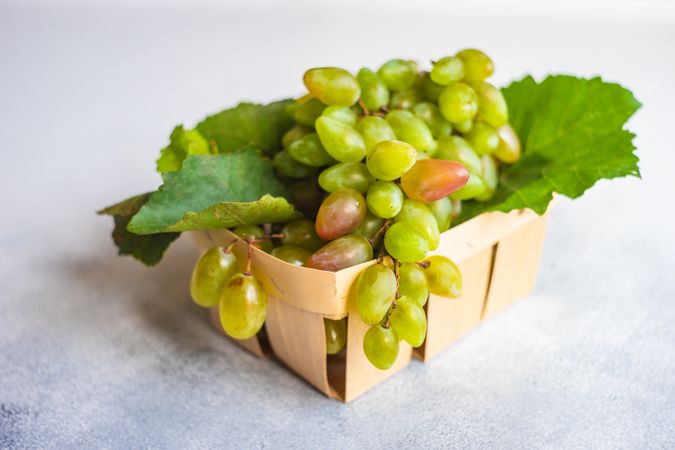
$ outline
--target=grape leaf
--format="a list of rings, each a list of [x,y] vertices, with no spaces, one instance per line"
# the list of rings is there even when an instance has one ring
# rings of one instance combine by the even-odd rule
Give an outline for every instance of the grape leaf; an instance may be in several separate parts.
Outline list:
[[[198,130],[185,130],[182,124],[175,127],[170,136],[170,144],[161,150],[159,158],[156,163],[157,171],[163,173],[179,170],[181,168],[183,161],[188,155],[216,153]]]
[[[548,76],[543,82],[539,83],[529,76],[506,87],[502,91],[509,107],[510,121],[520,138],[523,148],[522,157],[515,165],[503,167],[495,196],[487,203],[467,202],[462,213],[464,219],[489,211],[508,211],[527,207],[540,214],[544,213],[555,192],[576,199],[599,180],[627,176],[641,177],[633,143],[634,135],[622,127],[641,105],[629,90],[617,84],[606,82],[599,78],[586,79],[563,75]]]

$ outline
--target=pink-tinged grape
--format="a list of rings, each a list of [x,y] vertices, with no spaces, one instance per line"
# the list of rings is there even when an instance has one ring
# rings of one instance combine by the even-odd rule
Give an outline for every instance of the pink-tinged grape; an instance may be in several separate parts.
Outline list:
[[[374,325],[380,322],[391,306],[395,298],[397,285],[395,274],[390,268],[378,263],[370,266],[361,273],[357,281],[357,287],[356,291],[357,301],[357,306],[361,319],[367,324]]]
[[[244,226],[240,226],[233,229],[233,233],[243,239],[250,240],[250,241],[257,240],[261,241],[250,244],[255,247],[267,253],[271,252],[273,245],[270,239],[265,239],[265,232],[261,227],[252,225],[246,225]]]
[[[384,219],[376,216],[370,212],[367,212],[366,216],[359,226],[351,232],[352,234],[360,236],[366,239],[370,239],[373,238],[384,224]]]
[[[325,333],[326,341],[326,353],[329,355],[333,355],[338,353],[345,347],[347,339],[347,322],[346,318],[338,320],[333,320],[324,318]]]
[[[357,80],[361,88],[361,99],[366,108],[370,111],[376,111],[389,103],[389,91],[385,85],[374,72],[366,68],[362,68],[357,75]]]
[[[381,325],[377,325],[370,328],[364,336],[363,347],[364,353],[373,366],[381,370],[386,370],[393,366],[397,358],[399,349],[399,339],[392,327],[386,328]]]
[[[389,181],[378,181],[369,188],[366,198],[367,206],[370,211],[378,217],[387,219],[395,216],[401,209],[403,205],[403,193],[396,183]]]
[[[427,205],[436,219],[440,233],[448,230],[452,221],[452,205],[451,201],[449,197],[443,197],[439,199],[432,202]]]
[[[222,247],[213,247],[208,250],[200,257],[195,266],[192,273],[190,288],[191,296],[195,303],[203,307],[211,307],[217,305],[220,299],[220,295],[222,288],[229,279],[235,272],[237,268],[237,260],[235,255],[230,251]]]
[[[429,243],[423,231],[414,224],[399,222],[389,227],[385,233],[384,245],[387,252],[394,258],[402,262],[415,262],[423,260],[426,256],[429,250]]]
[[[310,133],[296,140],[289,146],[288,151],[293,158],[294,159],[299,162],[312,167],[320,167],[331,164],[333,164],[337,161],[331,157],[323,146],[317,133]]]
[[[322,112],[322,116],[331,118],[338,121],[353,127],[357,124],[357,115],[352,108],[345,106],[329,106]]]
[[[484,121],[493,127],[497,128],[507,123],[508,117],[508,108],[505,100],[500,90],[488,82],[483,82],[476,86],[475,90],[478,98],[478,108],[477,119]]]
[[[322,116],[314,123],[321,142],[326,150],[332,157],[341,162],[360,162],[366,155],[366,145],[362,136],[352,127],[344,123],[329,117]]]
[[[330,242],[316,252],[306,261],[305,266],[311,268],[328,271],[336,271],[362,263],[371,260],[373,255],[372,245],[366,239],[360,236],[354,235],[347,235],[334,240]]]
[[[302,137],[306,135],[314,132],[313,128],[307,126],[296,124],[285,133],[282,138],[282,142],[283,148],[287,149],[293,142]]]
[[[466,184],[460,189],[451,194],[450,198],[454,200],[467,200],[475,198],[485,192],[486,188],[481,176],[477,173],[471,172],[468,180]]]
[[[428,283],[424,271],[415,263],[401,263],[399,270],[399,291],[401,295],[413,301],[423,307],[427,301],[429,292],[428,287]]]
[[[355,229],[361,222],[364,218],[366,213],[366,201],[360,193],[352,189],[341,189],[334,192],[324,199],[317,214],[315,228],[318,235],[325,240],[331,240],[349,233]]]
[[[410,169],[415,164],[417,152],[414,147],[407,143],[396,140],[390,140],[381,142],[373,147],[368,155],[366,163],[368,170],[379,180],[391,181],[400,177]]]
[[[426,123],[417,117],[409,111],[397,110],[393,110],[386,114],[386,119],[394,131],[398,140],[406,142],[419,151],[424,152],[432,156],[436,150],[436,143],[430,130]]]
[[[282,150],[274,156],[273,165],[279,174],[291,178],[299,179],[306,178],[315,174],[317,170],[314,167],[308,166],[294,159],[287,150]]]
[[[475,92],[469,85],[459,82],[455,82],[444,88],[439,97],[438,101],[440,110],[443,116],[449,121],[454,124],[472,120],[475,116],[478,110],[477,96]]]
[[[445,297],[456,298],[460,296],[462,292],[462,278],[459,268],[449,259],[441,255],[434,255],[425,260],[428,264],[424,271],[427,278],[430,292],[437,295]]]
[[[389,103],[389,108],[394,109],[408,109],[412,108],[414,104],[422,100],[419,93],[416,89],[407,89],[407,90],[396,92],[391,96]]]
[[[236,339],[247,339],[255,336],[262,327],[265,321],[268,301],[267,295],[263,287],[252,275],[245,273],[240,273],[232,276],[222,290],[219,309],[221,325],[228,335]]]
[[[464,68],[464,79],[470,83],[476,83],[481,82],[490,76],[491,76],[494,71],[494,65],[491,59],[486,54],[479,50],[475,49],[466,49],[457,53],[456,56],[463,62]]]
[[[461,122],[452,124],[455,130],[460,133],[462,134],[466,134],[467,133],[472,129],[474,121],[472,120],[468,120]]]
[[[406,297],[400,297],[396,302],[396,306],[393,310],[390,319],[391,326],[399,338],[407,342],[413,347],[420,347],[424,342],[426,336],[427,324],[426,316],[422,307],[414,301]]]
[[[434,63],[430,75],[432,81],[440,85],[445,86],[453,82],[460,81],[464,76],[464,65],[461,59],[451,56],[442,58]]]
[[[434,138],[437,138],[445,136],[449,136],[452,132],[452,126],[442,115],[436,105],[428,102],[421,102],[414,105],[412,111],[415,116],[425,122]],[[434,156],[438,157],[436,153]]]
[[[472,128],[464,137],[478,155],[492,154],[496,151],[499,145],[499,136],[494,128],[487,124],[482,122],[476,122]]]
[[[408,197],[417,200],[428,203],[448,195],[462,187],[467,181],[469,177],[469,173],[465,166],[458,162],[452,161],[433,159],[422,160],[417,161],[414,166],[401,177],[401,187]]]
[[[358,121],[356,129],[362,136],[365,142],[367,153],[370,153],[371,149],[378,143],[389,140],[395,140],[396,136],[393,130],[387,121],[381,117],[373,116],[366,116]]]
[[[493,154],[498,160],[511,165],[520,159],[521,151],[521,145],[518,137],[511,125],[506,124],[496,129],[499,136],[499,144],[497,149]]]
[[[462,201],[460,200],[452,199],[451,197],[452,211],[452,218],[453,220],[457,219],[460,215],[462,210]]]
[[[365,164],[358,162],[343,162],[332,166],[324,170],[318,177],[318,181],[321,188],[330,193],[334,192],[340,189],[347,188],[353,189],[361,193],[366,193],[375,180],[368,170]]]
[[[428,243],[428,248],[435,251],[440,241],[440,235],[438,225],[435,217],[429,208],[422,202],[408,198],[404,201],[401,209],[394,219],[396,222],[400,222],[416,226],[418,230],[422,232]]]
[[[306,71],[303,77],[303,81],[309,92],[315,97],[327,105],[350,106],[356,103],[361,93],[361,90],[355,77],[344,69],[332,67],[324,67],[322,68],[314,68]]]
[[[454,161],[459,162],[466,167],[469,172],[476,173],[480,173],[482,167],[480,158],[467,141],[461,137],[452,135],[454,136],[443,137],[438,139],[438,150],[435,156],[438,159]]]
[[[295,208],[303,212],[307,216],[313,216],[323,199],[323,192],[318,185],[315,178],[311,178],[295,182],[289,186],[290,199]]]
[[[326,106],[326,105],[311,95],[308,94],[299,99],[294,103],[289,105],[286,109],[286,111],[297,123],[309,127],[313,127],[316,120],[322,113]]]
[[[440,85],[436,83],[430,78],[430,74],[427,72],[422,76],[420,85],[423,93],[426,99],[431,102],[437,103],[444,86]]]
[[[281,260],[294,265],[299,266],[303,266],[307,259],[311,256],[311,252],[303,248],[295,246],[286,245],[282,245],[273,249],[270,254]]]
[[[475,197],[477,201],[489,201],[495,194],[498,182],[498,168],[495,160],[489,155],[484,155],[482,158],[482,163],[483,169],[481,174],[481,178],[485,187],[484,192]]]
[[[300,219],[288,223],[283,228],[281,232],[282,236],[281,241],[284,246],[292,246],[302,248],[310,252],[314,252],[325,245],[325,243],[317,234],[315,230],[315,225],[311,220]]]
[[[399,59],[393,59],[383,64],[379,69],[377,73],[378,76],[389,90],[397,92],[405,90],[413,87],[417,79],[417,73],[418,69],[416,63],[412,61],[407,61]]]

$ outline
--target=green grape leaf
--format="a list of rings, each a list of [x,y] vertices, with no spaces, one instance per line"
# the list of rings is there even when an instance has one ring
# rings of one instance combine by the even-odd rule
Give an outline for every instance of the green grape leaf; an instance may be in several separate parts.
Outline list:
[[[166,250],[173,241],[179,237],[180,233],[162,233],[144,236],[132,233],[127,230],[127,226],[133,215],[137,213],[140,209],[150,199],[150,193],[146,193],[128,199],[115,205],[106,208],[98,212],[98,214],[113,216],[115,225],[112,235],[114,241],[118,248],[119,255],[131,255],[148,266],[152,266],[158,263],[161,259]]]
[[[202,155],[216,153],[198,130],[185,130],[183,125],[178,125],[173,130],[170,137],[170,144],[161,150],[159,158],[156,163],[157,171],[163,173],[180,170],[184,159],[189,155]]]
[[[509,107],[510,122],[521,140],[523,151],[521,159],[513,166],[503,166],[495,196],[486,203],[468,202],[463,206],[462,218],[466,219],[487,211],[508,211],[527,207],[540,214],[545,212],[555,192],[573,199],[579,197],[599,180],[628,176],[640,177],[638,161],[633,142],[634,134],[624,129],[625,122],[642,106],[629,90],[617,84],[606,82],[599,78],[586,79],[563,75],[548,76],[541,84],[529,76],[506,87],[502,91]]]
[[[248,147],[237,152],[213,156],[195,155],[187,157],[179,171],[164,174],[164,184],[155,192],[151,194],[149,200],[130,221],[127,230],[137,234],[149,234],[200,229],[227,228],[239,225],[252,225],[286,221],[296,218],[298,214],[285,198],[287,193],[282,183],[276,178],[270,158],[263,157],[257,149]]]

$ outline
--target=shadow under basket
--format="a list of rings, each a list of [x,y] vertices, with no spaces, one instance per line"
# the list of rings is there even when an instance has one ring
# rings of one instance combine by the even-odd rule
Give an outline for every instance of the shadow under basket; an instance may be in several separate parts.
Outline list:
[[[330,272],[291,265],[253,247],[251,255],[252,272],[263,285],[269,297],[268,311],[264,329],[254,338],[235,342],[260,358],[270,353],[327,396],[349,402],[408,365],[413,355],[413,348],[401,341],[397,362],[390,369],[383,371],[371,366],[362,349],[363,336],[369,328],[358,316],[354,290],[355,280],[365,267],[374,264],[374,260],[336,272]],[[455,300],[431,294],[426,306],[428,328],[425,343],[414,351],[415,356],[425,361],[430,359],[476,326],[484,319],[490,317],[530,292],[534,285],[539,262],[547,217],[538,215],[529,210],[517,210],[507,214],[498,212],[482,214],[441,234],[440,246],[431,254],[442,254],[453,260],[460,268],[463,278],[463,295]],[[323,318],[338,319],[348,317],[347,346],[337,355],[327,356]],[[202,251],[216,245],[228,245],[237,239],[228,229],[191,232]],[[246,263],[247,251],[245,242],[235,242],[233,249],[242,265]],[[222,332],[216,306],[209,311],[213,325]]]

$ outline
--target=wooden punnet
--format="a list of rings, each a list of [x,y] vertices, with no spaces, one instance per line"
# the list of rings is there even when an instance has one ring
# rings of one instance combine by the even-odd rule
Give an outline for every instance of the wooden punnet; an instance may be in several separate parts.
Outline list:
[[[392,368],[382,371],[372,366],[362,350],[363,337],[368,328],[361,320],[356,309],[354,289],[356,278],[372,261],[335,272],[329,272],[291,265],[253,247],[251,254],[252,272],[264,286],[270,298],[265,328],[267,342],[261,342],[262,333],[253,338],[237,342],[255,355],[264,356],[267,348],[278,359],[326,395],[348,402],[405,367],[413,356],[413,350],[407,343],[401,342],[398,360]],[[463,295],[455,300],[431,295],[426,306],[428,329],[425,344],[414,351],[415,355],[425,361],[431,358],[473,328],[482,320],[493,315],[528,293],[533,287],[539,262],[546,220],[546,216],[539,216],[527,209],[507,213],[489,213],[483,214],[442,233],[439,248],[433,253],[446,255],[458,264],[464,280]],[[338,355],[326,356],[323,318],[339,319],[348,315],[348,334],[346,348]],[[227,230],[191,232],[203,251],[215,245],[227,245],[238,238]],[[245,242],[235,242],[234,251],[242,263],[248,258]],[[221,330],[217,307],[210,309],[212,323]]]

